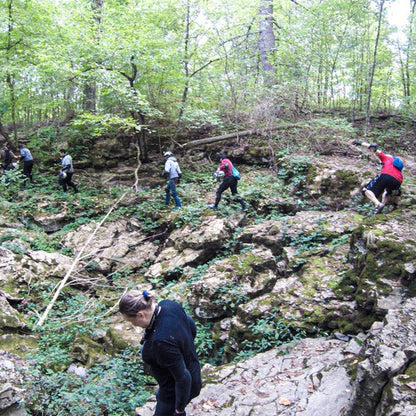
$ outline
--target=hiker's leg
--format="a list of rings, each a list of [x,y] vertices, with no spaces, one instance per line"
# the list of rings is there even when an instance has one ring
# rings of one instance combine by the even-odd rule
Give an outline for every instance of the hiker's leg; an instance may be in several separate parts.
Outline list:
[[[175,179],[171,179],[170,182],[170,186],[171,192],[177,207],[181,207],[181,204],[178,196],[177,195]]]
[[[368,199],[372,202],[377,206],[380,205],[380,202],[375,195],[371,190],[366,189],[365,188],[364,193]]]
[[[165,205],[169,205],[170,199],[170,180],[167,184],[167,186],[165,188],[166,195],[165,198]]]

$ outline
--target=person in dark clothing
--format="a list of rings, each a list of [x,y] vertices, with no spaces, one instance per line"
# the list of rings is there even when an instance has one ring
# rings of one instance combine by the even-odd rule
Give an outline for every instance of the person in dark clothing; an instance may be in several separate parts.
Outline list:
[[[9,170],[14,169],[13,160],[18,158],[12,151],[8,146],[7,144],[4,144],[2,148],[2,152],[3,166],[4,170]]]
[[[75,193],[79,193],[76,184],[72,180],[73,175],[74,171],[71,156],[67,153],[65,149],[60,149],[61,162],[62,168],[59,177],[59,181],[62,187],[64,192],[67,192],[69,186],[73,188]]]
[[[216,192],[216,198],[215,203],[209,206],[209,208],[216,210],[218,207],[222,194],[225,190],[230,189],[232,194],[236,201],[240,203],[242,207],[242,211],[246,211],[247,207],[244,201],[238,194],[237,188],[238,180],[237,178],[233,176],[233,166],[230,160],[226,157],[225,153],[218,153],[218,159],[220,160],[220,164],[217,169],[215,173],[223,172],[224,174],[223,179],[221,183]]]
[[[166,300],[156,303],[151,295],[146,291],[131,290],[122,296],[119,303],[119,309],[125,319],[134,325],[146,329],[141,342],[143,346],[142,353],[143,361],[149,365],[153,376],[159,384],[159,389],[156,395],[157,401],[154,416],[172,416],[179,415],[186,416],[185,408],[190,401],[199,395],[202,386],[200,365],[194,343],[196,332],[196,327],[194,322],[179,304],[170,300]]]
[[[25,182],[28,177],[33,184],[33,177],[32,172],[34,161],[32,156],[30,150],[26,148],[23,144],[19,145],[20,160],[23,161],[23,176],[25,180],[21,188],[24,189],[25,187]]]
[[[362,192],[376,207],[375,214],[380,214],[386,204],[388,197],[393,195],[400,196],[401,192],[401,185],[403,181],[403,177],[402,170],[403,166],[401,161],[399,158],[399,164],[396,163],[397,158],[380,151],[375,143],[362,142],[358,140],[352,140],[350,143],[354,145],[360,145],[374,151],[376,153],[382,164],[382,169],[379,174],[363,187]]]

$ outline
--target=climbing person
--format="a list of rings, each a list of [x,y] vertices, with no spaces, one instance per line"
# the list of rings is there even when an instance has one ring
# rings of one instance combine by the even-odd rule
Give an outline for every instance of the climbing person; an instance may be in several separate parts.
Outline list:
[[[173,211],[179,210],[182,206],[179,198],[177,194],[176,186],[179,182],[181,177],[181,170],[176,158],[174,157],[172,152],[166,151],[164,154],[165,162],[164,166],[164,170],[160,176],[167,178],[168,182],[165,188],[166,195],[165,200],[165,206],[169,206],[171,194],[175,202],[176,207]]]
[[[33,183],[33,179],[32,170],[34,162],[33,158],[30,151],[25,145],[21,144],[19,146],[20,160],[23,161],[23,172],[24,182],[21,188],[24,189],[27,178],[29,178],[31,183]]]
[[[150,366],[150,372],[159,384],[159,388],[156,395],[157,401],[154,416],[174,416],[179,415],[186,416],[185,408],[191,400],[199,395],[202,386],[200,365],[194,342],[196,334],[196,326],[193,320],[178,303],[170,300],[163,300],[157,303],[148,291],[130,290],[121,297],[119,304],[119,309],[124,319],[128,321],[133,325],[145,329],[141,342],[142,346],[142,360]]]
[[[233,174],[233,165],[229,159],[227,158],[225,153],[222,152],[217,155],[220,164],[215,172],[218,176],[222,171],[224,174],[222,181],[216,192],[216,198],[214,203],[208,207],[215,210],[219,208],[218,207],[223,192],[229,188],[232,194],[236,201],[240,203],[243,211],[247,211],[247,206],[242,198],[238,194],[237,186],[238,180]]]
[[[72,180],[73,175],[74,171],[73,167],[72,158],[65,149],[60,149],[61,163],[62,167],[59,176],[59,182],[64,192],[67,192],[68,186],[72,187],[75,193],[78,193],[78,189],[76,185]]]
[[[9,147],[7,143],[4,143],[2,147],[2,153],[3,167],[4,171],[14,169],[15,167],[13,163],[13,160],[18,158],[12,151]]]
[[[360,145],[374,151],[378,156],[382,164],[382,168],[379,174],[375,177],[366,185],[362,188],[362,192],[369,200],[373,202],[376,207],[375,214],[380,214],[385,206],[388,197],[394,194],[399,196],[401,193],[401,185],[403,181],[403,176],[402,171],[403,167],[403,163],[400,158],[387,154],[385,154],[379,150],[377,144],[373,143],[364,142],[357,140],[352,140],[350,143],[354,145]]]

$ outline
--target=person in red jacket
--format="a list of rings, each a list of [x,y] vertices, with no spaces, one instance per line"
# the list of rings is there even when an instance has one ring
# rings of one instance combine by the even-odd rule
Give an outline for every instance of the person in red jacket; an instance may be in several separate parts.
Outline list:
[[[403,181],[403,176],[402,172],[403,164],[399,158],[384,153],[380,151],[375,143],[370,143],[353,140],[351,143],[355,145],[360,145],[374,151],[378,156],[382,165],[382,169],[379,174],[375,177],[366,185],[362,189],[363,194],[375,204],[376,208],[375,214],[381,213],[387,201],[387,198],[395,192],[399,196],[401,192],[401,185]]]
[[[240,203],[243,211],[247,211],[247,206],[242,198],[238,194],[237,186],[238,180],[233,174],[233,165],[231,161],[227,158],[225,153],[219,153],[218,156],[220,163],[215,173],[223,173],[223,179],[221,183],[216,192],[216,198],[214,204],[210,205],[209,208],[214,210],[218,210],[218,205],[221,199],[221,195],[225,190],[230,189],[232,194],[236,201]]]

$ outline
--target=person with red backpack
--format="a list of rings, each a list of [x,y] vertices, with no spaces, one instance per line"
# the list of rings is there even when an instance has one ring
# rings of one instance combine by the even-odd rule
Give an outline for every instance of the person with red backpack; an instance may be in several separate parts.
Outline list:
[[[369,199],[374,203],[376,207],[375,214],[380,214],[385,206],[388,197],[394,193],[397,195],[401,195],[401,185],[403,181],[403,176],[402,171],[403,167],[403,163],[401,159],[388,154],[385,154],[379,150],[377,144],[373,143],[362,142],[358,140],[352,140],[350,143],[354,145],[360,145],[374,151],[378,156],[382,165],[382,169],[378,175],[371,180],[368,184],[363,187],[362,192]]]

